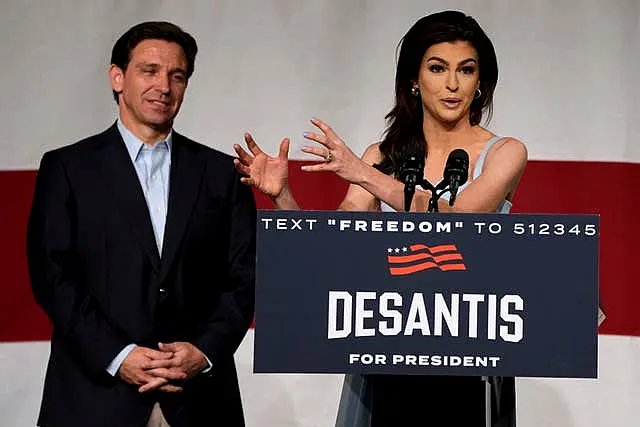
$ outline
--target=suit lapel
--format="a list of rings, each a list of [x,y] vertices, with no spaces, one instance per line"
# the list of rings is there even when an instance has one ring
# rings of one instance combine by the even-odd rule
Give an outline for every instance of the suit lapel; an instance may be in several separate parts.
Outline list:
[[[101,156],[101,162],[104,179],[109,183],[113,196],[118,204],[124,217],[128,218],[139,242],[151,261],[153,267],[157,272],[160,268],[160,258],[154,235],[150,216],[141,185],[123,140],[115,124],[104,133],[104,156]]]
[[[172,146],[168,207],[163,244],[163,250],[161,262],[160,282],[165,278],[171,265],[182,240],[199,194],[204,167],[204,163],[184,137],[174,132]]]

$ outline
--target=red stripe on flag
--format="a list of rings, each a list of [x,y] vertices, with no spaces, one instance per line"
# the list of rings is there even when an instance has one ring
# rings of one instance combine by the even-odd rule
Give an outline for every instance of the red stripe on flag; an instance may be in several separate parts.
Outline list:
[[[389,267],[389,271],[391,275],[406,275],[434,268],[438,268],[438,264],[431,262],[426,262],[418,264],[404,267]]]
[[[452,244],[434,246],[432,247],[428,247],[427,245],[421,244],[414,244],[416,245],[411,245],[410,249],[414,251],[419,250],[427,250],[432,253],[437,253],[451,251],[456,251],[458,250],[456,246]]]
[[[437,264],[433,262],[426,262],[418,264],[402,267],[390,267],[389,270],[390,274],[395,276],[398,275],[406,275],[430,269],[436,268],[442,271],[463,271],[467,269],[464,264],[457,263],[445,264]]]
[[[0,341],[19,341],[44,340],[49,338],[51,329],[48,319],[40,307],[35,304],[29,283],[26,260],[26,227],[36,173],[35,171],[0,171],[0,198],[2,205],[0,212],[0,235],[2,239],[0,245],[0,313]]]
[[[400,255],[388,256],[388,262],[393,263],[404,263],[416,261],[426,259],[433,259],[437,264],[444,261],[457,260],[462,260],[462,256],[459,254],[447,254],[436,256],[426,253],[418,253],[420,254],[406,255]]]
[[[597,213],[601,215],[600,275],[601,301],[607,316],[600,329],[600,333],[640,336],[640,313],[636,306],[640,298],[640,286],[636,286],[640,273],[640,264],[637,260],[640,222],[636,220],[636,213],[640,211],[640,198],[634,197],[640,177],[640,163],[530,161],[520,184],[514,203],[513,213],[547,213],[572,214]],[[0,237],[0,341],[47,340],[50,334],[50,327],[46,317],[33,301],[26,272],[25,249],[25,235],[27,216],[33,189],[35,171],[0,171]],[[334,210],[346,193],[347,185],[331,173],[315,173],[303,172],[298,168],[306,162],[291,161],[290,166],[291,187],[303,209]],[[267,197],[257,194],[256,198],[259,209],[271,209],[272,205]]]

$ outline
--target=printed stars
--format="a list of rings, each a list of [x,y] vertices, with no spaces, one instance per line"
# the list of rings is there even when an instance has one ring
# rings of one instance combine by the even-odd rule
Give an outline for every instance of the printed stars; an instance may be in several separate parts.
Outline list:
[[[409,249],[406,247],[399,248],[397,247],[395,248],[388,248],[387,251],[389,254],[394,253],[399,253],[401,252],[406,253]]]

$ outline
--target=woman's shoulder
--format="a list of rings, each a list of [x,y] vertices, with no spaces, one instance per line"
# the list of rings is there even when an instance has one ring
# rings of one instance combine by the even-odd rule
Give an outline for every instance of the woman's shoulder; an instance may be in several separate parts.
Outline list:
[[[380,150],[380,146],[381,142],[376,142],[369,145],[365,150],[362,156],[362,160],[371,165],[379,163],[383,160],[383,156]]]
[[[493,134],[493,139],[497,140],[492,148],[496,148],[507,145],[512,146],[517,146],[526,149],[526,144],[522,140],[512,136],[505,136],[497,135]]]
[[[494,163],[502,165],[509,163],[517,164],[520,169],[524,167],[528,161],[528,151],[525,143],[521,140],[517,138],[508,136],[496,137],[494,143],[490,146],[486,152],[486,163],[489,164]]]
[[[528,154],[528,151],[525,143],[521,140],[517,138],[509,136],[503,136],[499,137],[495,136],[496,141],[489,149],[487,155],[490,156],[493,154],[500,152],[504,154],[504,153],[508,153],[520,157],[524,156],[526,158]]]
[[[488,152],[499,150],[504,146],[513,147],[510,149],[522,149],[526,150],[526,145],[520,139],[510,136],[505,136],[499,135],[486,128],[479,126],[475,127],[477,141],[484,141],[483,144],[489,144]]]

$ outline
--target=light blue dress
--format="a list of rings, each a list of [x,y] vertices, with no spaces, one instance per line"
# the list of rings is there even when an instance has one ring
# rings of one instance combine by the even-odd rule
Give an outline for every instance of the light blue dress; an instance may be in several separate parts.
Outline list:
[[[336,421],[335,427],[369,427],[371,422],[373,387],[366,376],[346,374],[344,379]],[[487,384],[485,388],[486,392],[485,399],[487,411],[486,418],[486,425],[491,426],[491,408],[497,403],[491,399],[491,395],[500,395],[503,383],[503,378],[483,378]],[[488,151],[501,137],[496,136],[490,139],[477,160],[473,175],[473,180],[477,179],[482,172],[483,167]],[[503,200],[497,209],[496,213],[509,213],[512,206],[511,201]],[[395,211],[385,203],[381,202],[381,211]],[[458,191],[463,191],[471,181],[467,181]],[[449,200],[449,193],[444,193],[441,198]]]

